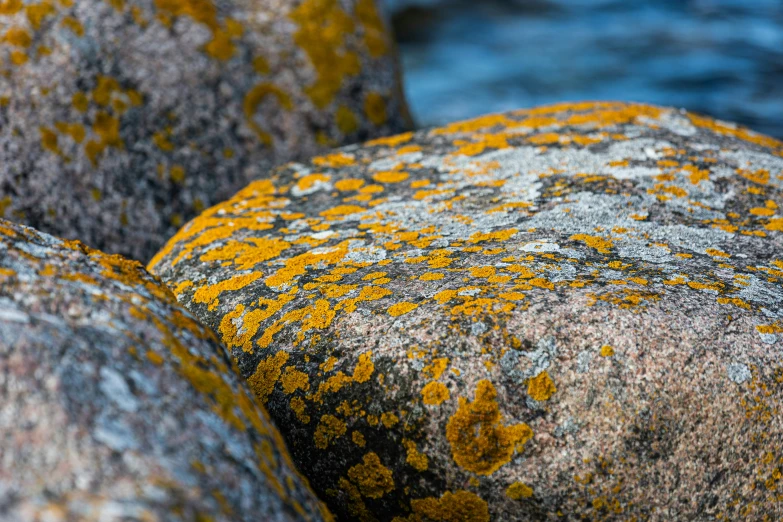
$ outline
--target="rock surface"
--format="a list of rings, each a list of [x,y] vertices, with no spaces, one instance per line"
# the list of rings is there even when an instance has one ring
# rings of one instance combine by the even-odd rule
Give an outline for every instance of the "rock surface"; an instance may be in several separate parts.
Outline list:
[[[0,216],[69,238],[82,240],[92,247],[146,261],[186,221],[260,176],[276,163],[305,158],[334,146],[406,130],[409,125],[390,37],[373,0],[47,0],[37,1],[7,0],[0,11],[0,164]]]
[[[0,519],[7,522],[114,521],[317,521],[333,519],[296,471],[279,433],[240,378],[213,333],[178,305],[169,291],[135,262],[91,250],[78,242],[64,241],[0,219],[0,456]]]
[[[783,143],[729,124],[666,108],[621,103],[578,103],[493,115],[436,129],[382,139],[278,170],[270,180],[256,182],[185,226],[153,260],[150,267],[170,284],[180,301],[219,332],[252,386],[283,430],[294,458],[339,517],[384,521],[673,520],[773,520],[779,518],[783,496],[783,212]]]

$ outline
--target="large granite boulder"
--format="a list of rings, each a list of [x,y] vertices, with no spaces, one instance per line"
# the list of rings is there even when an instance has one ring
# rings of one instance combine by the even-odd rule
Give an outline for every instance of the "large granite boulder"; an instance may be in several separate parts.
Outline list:
[[[271,179],[254,183],[185,226],[152,261],[151,268],[171,285],[181,302],[220,333],[255,392],[281,426],[295,459],[339,517],[384,521],[675,520],[771,520],[779,518],[783,491],[783,212],[783,143],[741,128],[672,109],[622,103],[576,103],[489,116],[428,131],[375,141],[280,169]]]
[[[332,519],[294,467],[279,433],[237,374],[230,359],[213,334],[177,304],[170,292],[136,262],[92,250],[75,241],[64,241],[0,219],[0,494],[0,519],[6,522],[157,521],[319,521]]]
[[[80,239],[92,247],[146,261],[185,222],[267,172],[273,164],[307,157],[335,146],[406,130],[409,124],[399,83],[392,41],[373,0],[7,0],[0,7],[0,202],[0,216],[72,239]]]

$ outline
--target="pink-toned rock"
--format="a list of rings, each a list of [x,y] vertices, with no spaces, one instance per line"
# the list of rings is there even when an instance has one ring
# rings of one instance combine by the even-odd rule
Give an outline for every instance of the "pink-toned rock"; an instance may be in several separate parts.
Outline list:
[[[295,459],[336,513],[346,519],[418,522],[568,520],[778,520],[783,499],[783,213],[783,143],[741,128],[672,109],[621,103],[580,103],[493,115],[432,130],[375,141],[281,169],[268,181],[258,181],[185,226],[153,260],[150,268],[170,284],[180,302],[218,331],[250,383],[283,430]]]

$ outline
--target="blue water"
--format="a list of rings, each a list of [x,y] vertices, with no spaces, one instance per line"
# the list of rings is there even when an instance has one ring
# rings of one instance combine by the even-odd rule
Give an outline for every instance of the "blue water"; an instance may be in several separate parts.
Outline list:
[[[383,0],[394,17],[410,106],[420,125],[436,125],[485,113],[563,101],[591,99],[630,100],[682,107],[743,124],[767,134],[783,138],[783,0]]]

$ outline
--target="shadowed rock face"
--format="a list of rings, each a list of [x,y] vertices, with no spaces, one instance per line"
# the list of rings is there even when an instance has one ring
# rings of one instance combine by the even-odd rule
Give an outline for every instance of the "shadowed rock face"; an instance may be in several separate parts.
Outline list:
[[[783,216],[783,143],[731,125],[666,108],[621,103],[578,103],[493,115],[432,130],[378,140],[280,169],[270,180],[256,182],[185,226],[152,261],[151,268],[169,283],[181,302],[218,331],[239,362],[240,370],[282,427],[295,459],[337,514],[364,521],[651,520],[776,519],[781,506],[783,454]]]
[[[70,238],[78,238],[91,246],[146,261],[186,221],[267,172],[273,164],[309,156],[335,146],[406,130],[409,124],[398,80],[392,43],[373,0],[70,0],[35,3],[9,0],[0,11],[2,71],[0,81],[0,216]]]
[[[295,470],[284,443],[262,407],[252,398],[214,334],[176,304],[170,292],[135,262],[91,250],[78,242],[67,242],[0,219],[0,420],[0,519],[10,522],[111,521],[319,521],[332,519]]]

